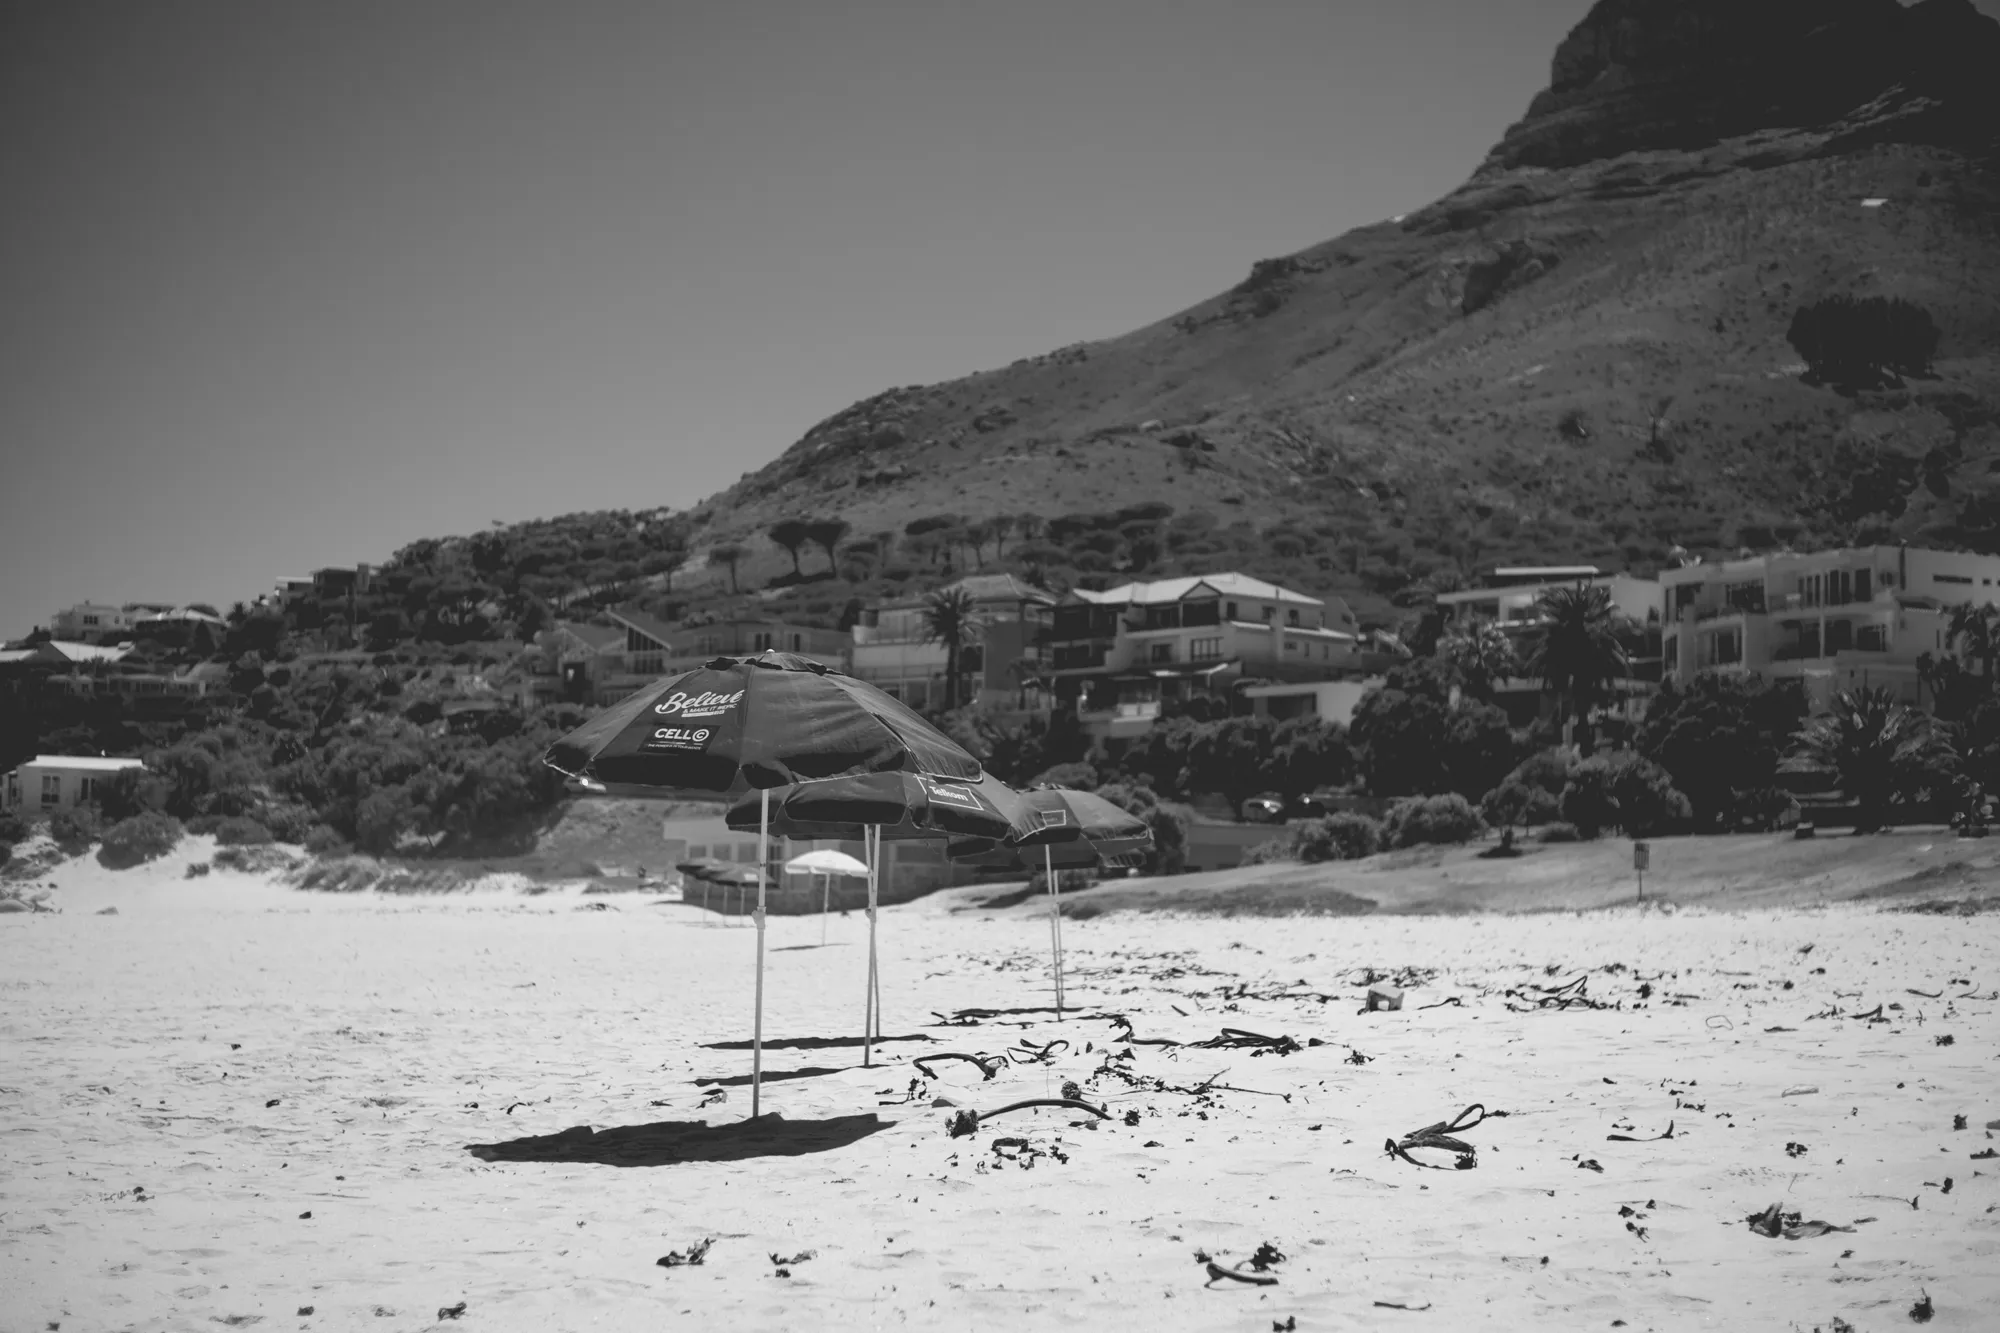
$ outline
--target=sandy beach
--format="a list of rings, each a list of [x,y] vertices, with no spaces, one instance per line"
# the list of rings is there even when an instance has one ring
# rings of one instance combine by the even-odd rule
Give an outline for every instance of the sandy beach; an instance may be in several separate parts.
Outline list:
[[[1802,909],[1632,908],[1511,915],[1217,918],[1115,912],[1066,923],[1070,1016],[1033,1012],[941,1023],[963,1010],[1049,1005],[1047,921],[1029,909],[981,912],[961,890],[883,913],[884,1047],[861,1068],[865,921],[772,919],[767,984],[765,1121],[746,1127],[754,931],[644,896],[311,894],[226,871],[183,881],[197,839],[165,861],[121,874],[76,861],[51,874],[58,913],[0,915],[0,1329],[469,1328],[829,1327],[1322,1329],[1903,1327],[1925,1299],[1936,1329],[2000,1328],[2000,1163],[1987,1122],[2000,1120],[2000,915],[1924,915],[1849,905]],[[1436,1148],[1391,1157],[1384,1142],[1483,1105],[1466,1170]],[[1049,1107],[1001,1115],[961,1138],[946,1131],[952,1111],[1060,1095],[1068,1082],[1111,1117]],[[1360,1012],[1370,976],[1406,983],[1401,1011]],[[1745,1219],[1777,1202],[1799,1224],[1796,1238],[1758,1234]],[[1298,1043],[1294,1050],[1221,1042],[1225,1028]],[[989,1081],[971,1061],[911,1062],[940,1052],[999,1057]],[[1214,1278],[1206,1262],[1276,1282]]]

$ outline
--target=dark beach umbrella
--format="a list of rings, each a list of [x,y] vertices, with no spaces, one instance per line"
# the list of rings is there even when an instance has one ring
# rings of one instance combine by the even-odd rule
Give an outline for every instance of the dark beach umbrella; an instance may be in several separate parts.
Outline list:
[[[601,783],[728,791],[740,781],[755,789],[854,773],[901,770],[976,781],[983,773],[978,761],[904,704],[871,685],[798,655],[769,653],[755,658],[719,657],[694,670],[660,680],[595,717],[550,747],[545,762],[561,771]]]
[[[957,836],[994,840],[1036,836],[1080,837],[1080,829],[1042,835],[1039,819],[1010,787],[987,774],[971,781],[943,779],[924,773],[877,772],[796,784],[736,802],[725,818],[731,829],[756,828],[766,817],[761,798],[769,797],[768,828],[779,835],[797,839],[862,839],[867,850],[868,878],[869,963],[864,1026],[864,1067],[872,1063],[872,1042],[880,1023],[877,924],[882,841],[947,840]]]
[[[759,804],[768,812],[768,789],[789,783],[868,772],[919,771],[944,779],[977,780],[983,775],[979,762],[910,708],[878,689],[800,655],[768,653],[752,658],[716,657],[699,668],[657,681],[556,742],[544,756],[547,764],[571,776],[606,785],[621,784],[727,792],[742,784],[764,791]],[[756,924],[758,939],[753,1039],[752,1119],[760,1113],[761,1035],[769,820],[760,823]]]
[[[1093,793],[1046,787],[1019,794],[1036,822],[1036,832],[1025,838],[1004,839],[984,846],[968,840],[947,849],[954,858],[986,866],[1030,868],[1039,859],[1044,869],[1049,898],[1054,983],[1058,1019],[1063,1009],[1062,949],[1056,869],[1117,863],[1150,850],[1154,842],[1147,822]]]

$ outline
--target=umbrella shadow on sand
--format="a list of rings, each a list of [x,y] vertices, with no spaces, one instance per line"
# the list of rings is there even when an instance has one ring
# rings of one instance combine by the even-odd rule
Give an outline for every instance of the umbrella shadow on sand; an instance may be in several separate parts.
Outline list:
[[[764,1070],[761,1074],[762,1081],[771,1082],[820,1077],[848,1072],[848,1067],[804,1067],[790,1070]],[[746,1086],[751,1083],[755,1074],[747,1072],[742,1074],[698,1077],[692,1081],[699,1087],[715,1087]]]
[[[858,1037],[806,1037],[800,1038],[768,1040],[762,1043],[764,1050],[787,1049],[800,1049],[813,1050],[862,1046],[870,1038]],[[935,1042],[937,1038],[924,1034],[907,1034],[898,1036],[876,1036],[871,1039],[876,1044],[903,1041]],[[748,1041],[730,1040],[702,1044],[702,1049],[719,1050],[749,1050],[753,1044]]]
[[[547,1162],[637,1167],[808,1155],[840,1149],[892,1126],[870,1113],[819,1120],[788,1120],[775,1111],[752,1120],[712,1126],[704,1122],[667,1121],[595,1131],[582,1125],[554,1134],[521,1138],[494,1144],[467,1145],[467,1151],[484,1161]]]

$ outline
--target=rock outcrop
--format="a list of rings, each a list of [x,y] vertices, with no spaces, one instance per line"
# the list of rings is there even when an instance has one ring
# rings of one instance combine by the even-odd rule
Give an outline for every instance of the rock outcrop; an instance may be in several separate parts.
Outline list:
[[[1907,9],[1893,0],[1600,0],[1556,50],[1550,83],[1492,152],[1483,171],[1516,167],[1563,168],[1639,150],[1692,150],[1761,131],[1899,124],[1898,139],[1967,148],[1990,148],[2000,136],[2000,26],[1966,0],[1925,0]]]

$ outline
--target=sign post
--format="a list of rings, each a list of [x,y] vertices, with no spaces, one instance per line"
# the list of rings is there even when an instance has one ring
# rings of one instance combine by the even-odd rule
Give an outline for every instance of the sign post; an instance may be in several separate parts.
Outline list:
[[[1644,897],[1643,888],[1644,874],[1649,867],[1650,853],[1649,844],[1642,840],[1634,841],[1633,856],[1634,867],[1638,882],[1638,900],[1643,904]]]

